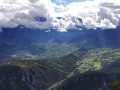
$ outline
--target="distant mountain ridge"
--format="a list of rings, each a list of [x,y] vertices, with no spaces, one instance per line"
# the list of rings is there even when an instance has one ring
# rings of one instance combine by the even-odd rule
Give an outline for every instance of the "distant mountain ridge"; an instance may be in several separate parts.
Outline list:
[[[68,47],[67,52],[65,51],[66,54],[73,51],[73,47],[74,48],[78,49],[82,47],[83,48],[89,47],[90,48],[111,47],[116,46],[114,47],[119,47],[120,43],[120,32],[119,28],[115,29],[101,30],[100,29],[94,30],[86,30],[88,29],[82,30],[68,30],[68,32],[59,32],[55,30],[51,29],[50,32],[45,32],[49,30],[44,30],[32,29],[24,27],[25,26],[19,26],[15,28],[3,28],[1,33],[0,31],[0,41],[1,39],[0,46],[0,56],[2,56],[1,59],[5,59],[5,57],[8,57],[15,54],[15,56],[17,52],[25,51],[25,47],[28,47],[29,45],[33,46],[31,45],[35,43],[38,44],[35,46],[41,47],[41,46],[45,47],[44,49],[44,51],[46,47],[48,47],[47,45],[53,44],[52,48],[56,43],[59,48],[59,44],[62,48],[64,46],[65,48]],[[38,50],[33,47],[30,47],[36,50],[32,50],[36,52],[38,51],[42,51],[42,50]],[[38,46],[42,43],[46,43],[44,45]],[[51,47],[50,45],[49,47]],[[70,47],[70,51],[69,49]],[[32,49],[28,49],[30,50]],[[42,53],[44,52],[40,52]],[[7,55],[9,56],[6,56]]]

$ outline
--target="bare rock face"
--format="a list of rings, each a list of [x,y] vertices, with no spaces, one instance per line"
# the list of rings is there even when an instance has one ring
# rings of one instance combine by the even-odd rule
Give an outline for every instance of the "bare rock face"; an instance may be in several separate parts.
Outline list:
[[[0,90],[44,90],[54,83],[62,79],[63,79],[63,75],[59,73],[61,72],[57,71],[56,71],[52,69],[46,67],[40,66],[33,67],[29,68],[22,68],[18,66],[4,65],[0,67]]]

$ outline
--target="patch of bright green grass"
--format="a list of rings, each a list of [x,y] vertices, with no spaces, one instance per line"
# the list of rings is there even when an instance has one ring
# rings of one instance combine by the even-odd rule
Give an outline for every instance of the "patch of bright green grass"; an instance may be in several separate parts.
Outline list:
[[[101,63],[102,62],[93,62],[95,68],[100,69],[98,68],[102,68]]]
[[[120,52],[116,52],[115,55],[120,55]]]

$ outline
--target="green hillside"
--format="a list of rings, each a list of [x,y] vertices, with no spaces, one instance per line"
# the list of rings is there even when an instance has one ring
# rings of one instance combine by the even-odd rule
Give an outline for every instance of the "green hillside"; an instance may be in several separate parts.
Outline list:
[[[119,78],[120,72],[119,73],[120,69],[120,61],[119,63],[120,57],[120,49],[104,48],[97,48],[99,49],[94,49],[89,51],[82,56],[79,61],[76,62],[75,67],[76,67],[72,73],[68,75],[69,77],[55,84],[49,88],[47,89],[50,90],[95,90],[93,89],[98,90],[99,88],[103,88],[105,89],[108,85],[114,81],[120,80],[120,76]],[[100,79],[99,79],[95,80],[96,79],[91,80],[91,78],[102,78]],[[103,85],[104,81],[106,84],[106,86]],[[113,78],[113,75],[115,75],[115,78]],[[83,78],[81,80],[81,77],[85,77]],[[87,85],[89,82],[89,86]],[[90,88],[86,88],[86,86],[88,87]],[[109,79],[110,77],[112,79]],[[99,80],[100,80],[102,81],[100,82]],[[107,78],[108,76],[109,78]],[[102,79],[103,78],[105,79]],[[97,83],[99,84],[96,84]]]

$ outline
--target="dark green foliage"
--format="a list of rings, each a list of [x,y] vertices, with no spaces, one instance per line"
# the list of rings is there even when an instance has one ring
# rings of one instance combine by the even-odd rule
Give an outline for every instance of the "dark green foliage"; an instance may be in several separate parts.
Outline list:
[[[69,54],[65,56],[59,58],[48,60],[42,60],[41,63],[46,66],[58,69],[63,71],[67,73],[72,71],[76,68],[75,65],[76,62],[81,59],[81,58],[84,54],[86,52],[76,51],[74,52]]]
[[[114,81],[119,80],[120,80],[120,73],[114,74],[116,73],[109,73],[109,74],[102,72],[86,72],[86,73],[75,76],[70,78],[66,80],[61,84],[52,90],[97,90],[101,89],[104,90],[107,86],[108,88],[108,85]],[[120,89],[116,89],[114,90],[118,90]]]
[[[120,90],[120,81],[116,81],[111,85],[110,85],[108,89],[105,90]]]

